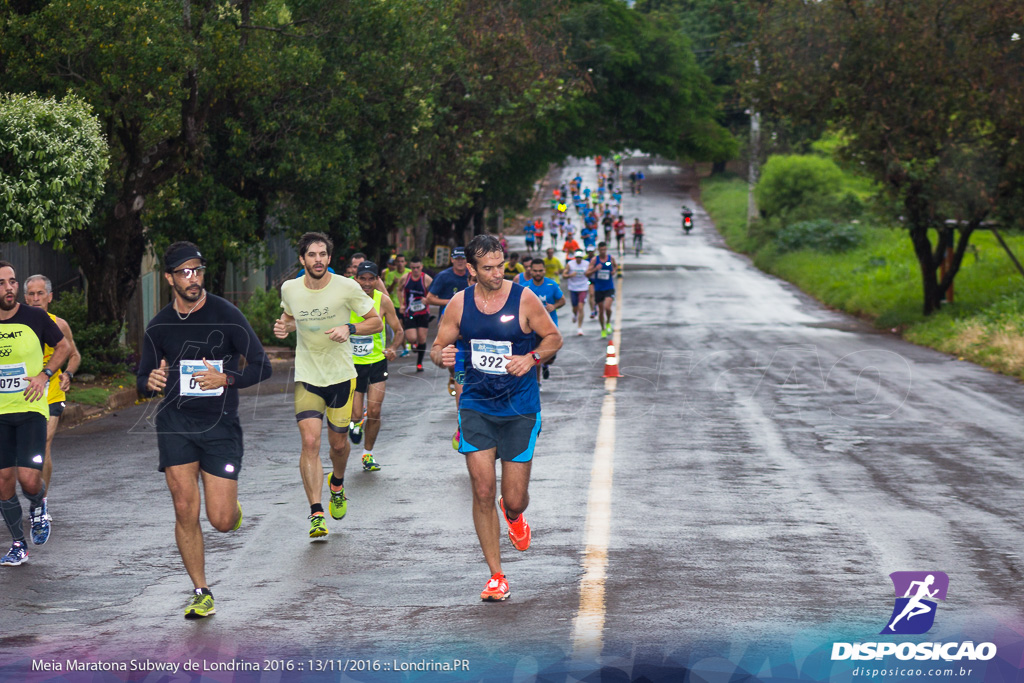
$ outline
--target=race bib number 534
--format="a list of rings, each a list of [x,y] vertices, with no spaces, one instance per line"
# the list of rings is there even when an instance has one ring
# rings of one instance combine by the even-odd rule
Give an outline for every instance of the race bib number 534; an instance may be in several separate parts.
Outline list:
[[[350,339],[354,356],[363,357],[370,355],[372,353],[374,340],[372,336],[352,336]]]
[[[474,368],[484,373],[502,375],[507,374],[505,366],[508,360],[506,356],[512,356],[512,345],[510,341],[475,340],[471,340],[471,363]]]

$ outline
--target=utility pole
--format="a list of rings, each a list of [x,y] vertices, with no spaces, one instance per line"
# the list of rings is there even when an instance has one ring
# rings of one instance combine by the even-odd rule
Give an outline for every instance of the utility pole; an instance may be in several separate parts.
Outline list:
[[[754,189],[758,181],[761,140],[760,115],[753,107],[749,110],[751,127],[750,150],[748,166],[749,171],[748,180],[748,208],[747,223],[748,227],[759,216],[754,195]],[[759,61],[755,58],[755,72],[760,75]]]

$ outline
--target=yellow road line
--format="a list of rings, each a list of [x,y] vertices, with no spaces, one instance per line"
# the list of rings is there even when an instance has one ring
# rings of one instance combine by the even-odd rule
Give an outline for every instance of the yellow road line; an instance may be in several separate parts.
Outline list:
[[[615,390],[618,381],[614,378],[605,378],[606,393],[603,400],[590,481],[585,528],[585,550],[582,562],[584,573],[581,583],[579,608],[573,624],[573,656],[577,659],[593,659],[599,656],[602,648],[605,617],[605,587],[611,519],[611,503],[615,442]],[[622,279],[617,281],[614,331],[612,341],[618,356],[621,342],[622,298]]]

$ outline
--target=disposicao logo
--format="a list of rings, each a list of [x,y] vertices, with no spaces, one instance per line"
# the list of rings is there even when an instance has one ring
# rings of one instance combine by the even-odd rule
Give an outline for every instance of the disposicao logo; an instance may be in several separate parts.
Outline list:
[[[934,622],[937,605],[934,599],[945,601],[949,584],[949,578],[944,572],[934,571],[923,572],[907,571],[900,571],[889,574],[894,586],[896,598],[892,613],[886,626],[879,634],[923,634],[930,630]]]
[[[942,571],[902,571],[890,573],[896,597],[892,612],[881,635],[918,635],[926,633],[932,628],[936,614],[938,600],[946,600],[950,578]],[[893,655],[900,660],[986,661],[995,657],[998,648],[992,643],[986,642],[975,645],[972,641],[958,642],[877,642],[833,643],[831,660],[879,660]]]

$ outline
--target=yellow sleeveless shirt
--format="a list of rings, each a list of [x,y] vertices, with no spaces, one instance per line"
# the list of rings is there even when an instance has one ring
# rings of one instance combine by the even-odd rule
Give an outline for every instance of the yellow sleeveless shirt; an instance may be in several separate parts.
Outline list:
[[[47,397],[47,404],[51,404],[61,402],[66,400],[66,393],[60,389],[60,377],[62,374],[62,370],[58,369],[49,381]],[[44,349],[43,367],[46,367],[55,349],[45,344]],[[52,320],[56,323],[56,316],[51,313],[47,313]]]

